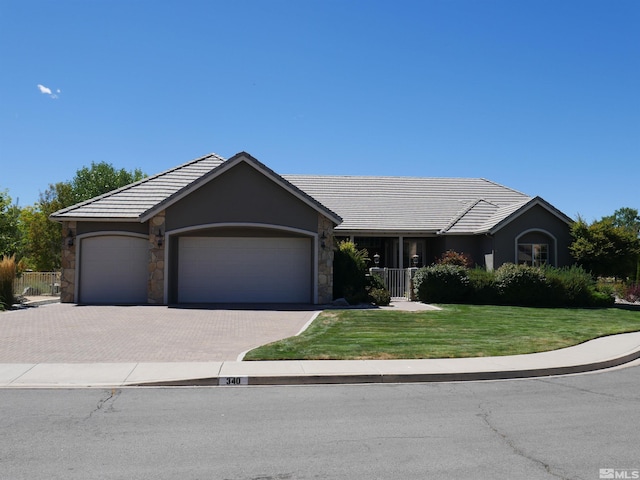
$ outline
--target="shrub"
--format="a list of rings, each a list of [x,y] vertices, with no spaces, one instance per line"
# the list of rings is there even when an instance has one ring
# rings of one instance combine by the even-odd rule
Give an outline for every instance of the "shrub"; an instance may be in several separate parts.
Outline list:
[[[378,288],[373,288],[368,291],[369,299],[373,305],[382,306],[386,306],[390,304],[391,300],[390,292],[385,288],[382,289]]]
[[[427,303],[458,303],[466,301],[469,290],[469,278],[467,274],[467,269],[461,266],[446,264],[439,264],[421,268],[416,273],[413,280],[415,293],[419,301]]]
[[[334,288],[333,293],[334,299],[339,298],[344,298],[351,304],[355,304],[366,301],[368,297],[366,289],[367,283],[367,269],[368,253],[366,249],[358,250],[355,244],[349,241],[342,241],[338,245],[334,255]]]
[[[590,305],[592,295],[595,291],[596,282],[590,273],[578,266],[559,268],[549,266],[544,268],[544,272],[549,286],[548,304],[552,305],[565,306],[586,306]]]
[[[549,305],[548,295],[550,290],[543,270],[539,268],[524,265],[504,264],[495,272],[495,281],[500,297],[501,302],[508,305],[534,306]]]
[[[366,280],[366,290],[368,294],[368,299],[373,305],[384,306],[389,305],[391,301],[391,296],[382,278],[378,275],[367,275]]]
[[[623,297],[625,301],[633,302],[640,301],[640,283],[636,283],[635,286],[633,283],[625,288]]]
[[[471,256],[467,254],[460,252],[460,253],[453,250],[449,250],[444,253],[436,260],[436,264],[456,265],[464,267],[469,268],[473,265],[473,260]]]
[[[489,305],[498,303],[498,293],[495,281],[495,273],[492,271],[488,271],[484,268],[478,267],[479,268],[470,269],[468,273],[470,284],[470,302],[473,304],[484,304]]]
[[[611,293],[595,290],[590,293],[589,303],[586,306],[597,308],[604,308],[612,306],[615,304],[615,297]]]
[[[10,308],[14,302],[13,289],[13,285],[16,274],[16,268],[15,255],[10,257],[3,257],[0,261],[0,309]]]

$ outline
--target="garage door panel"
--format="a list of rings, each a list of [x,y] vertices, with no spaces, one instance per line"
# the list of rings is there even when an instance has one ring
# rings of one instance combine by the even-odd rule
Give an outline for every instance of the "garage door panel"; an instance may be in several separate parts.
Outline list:
[[[227,302],[250,303],[308,303],[311,299],[311,240],[307,238],[271,238],[229,237],[188,237],[179,239],[178,301],[185,303],[214,303]]]
[[[83,239],[81,245],[81,261],[79,291],[79,303],[96,304],[130,304],[147,303],[147,290],[148,266],[147,255],[148,249],[147,240],[135,237],[108,235]]]

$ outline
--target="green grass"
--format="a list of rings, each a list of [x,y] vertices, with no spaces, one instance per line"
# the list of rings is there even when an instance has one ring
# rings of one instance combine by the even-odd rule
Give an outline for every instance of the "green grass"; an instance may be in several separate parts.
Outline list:
[[[640,330],[640,312],[617,309],[561,309],[459,305],[444,305],[442,311],[402,312],[383,310],[331,310],[323,312],[303,334],[257,348],[246,355],[245,360],[334,359],[389,359],[444,358],[510,355],[547,351],[574,345],[602,336]]]

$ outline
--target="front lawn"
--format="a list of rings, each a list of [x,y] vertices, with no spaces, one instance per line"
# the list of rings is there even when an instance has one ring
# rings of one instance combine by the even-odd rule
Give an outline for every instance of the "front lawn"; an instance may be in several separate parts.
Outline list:
[[[442,311],[407,312],[371,309],[363,310],[330,310],[323,312],[303,334],[257,348],[246,355],[245,360],[338,359],[402,359],[472,357],[522,354],[552,350],[574,345],[601,336],[640,330],[640,312],[617,309],[574,309],[460,305],[444,305]]]

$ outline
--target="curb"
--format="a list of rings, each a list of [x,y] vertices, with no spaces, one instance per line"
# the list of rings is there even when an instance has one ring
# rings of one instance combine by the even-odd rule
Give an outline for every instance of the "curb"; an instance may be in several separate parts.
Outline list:
[[[511,371],[507,370],[445,373],[374,374],[314,375],[249,376],[227,377],[221,376],[169,381],[147,382],[122,385],[130,387],[184,387],[191,386],[195,387],[204,386],[278,386],[354,384],[430,383],[520,379],[584,373],[597,371],[619,366],[640,359],[640,346],[630,353],[612,359],[586,364],[535,369],[515,370]]]

